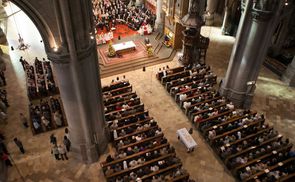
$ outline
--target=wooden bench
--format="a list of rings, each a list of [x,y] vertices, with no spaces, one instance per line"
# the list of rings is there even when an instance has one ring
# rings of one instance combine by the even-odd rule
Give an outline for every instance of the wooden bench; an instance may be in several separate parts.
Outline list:
[[[177,154],[173,153],[169,153],[171,154],[167,154],[151,160],[149,161],[144,162],[143,164],[132,167],[127,168],[129,169],[122,170],[118,172],[116,172],[110,175],[106,175],[106,178],[109,179],[113,177],[122,175],[126,173],[131,172],[135,170],[143,167],[154,163],[160,160],[162,160],[172,156],[174,156]]]
[[[144,132],[155,129],[157,129],[160,127],[157,125],[155,126],[154,126],[140,130],[136,130],[136,131],[129,134],[127,134],[123,136],[119,137],[115,139],[114,138],[114,142],[119,142],[120,140],[124,140],[126,138],[131,137]]]
[[[141,180],[145,180],[151,178],[156,175],[160,175],[159,174],[167,172],[167,171],[181,167],[182,165],[181,163],[178,163],[174,164],[165,168],[159,170],[151,173],[142,177],[141,176]]]
[[[229,147],[234,145],[238,145],[238,144],[243,142],[243,141],[257,137],[264,134],[264,133],[268,132],[273,129],[272,127],[270,128],[259,128],[261,129],[256,132],[252,134],[237,140],[228,144],[221,146],[218,148],[216,148],[216,149],[217,152],[220,156],[221,152],[219,149],[222,147],[224,148]],[[225,157],[227,157],[226,155]]]
[[[243,150],[228,157],[224,160],[224,162],[227,166],[229,162],[233,159],[244,154],[250,153],[251,151],[256,150],[264,146],[265,145],[269,144],[282,138],[282,135],[277,135],[279,136],[276,136],[265,141],[260,144],[255,146],[256,145],[252,145],[251,147],[244,149]]]
[[[288,144],[288,145],[281,147],[280,149],[274,150],[273,151],[266,154],[250,161],[248,161],[248,162],[233,169],[232,171],[235,176],[238,175],[238,171],[249,166],[259,162],[264,159],[268,157],[274,156],[281,152],[285,151],[289,151],[292,147],[293,146],[292,144]]]
[[[123,116],[122,117],[128,116],[130,114],[124,115],[124,113],[132,112],[130,111],[137,110],[144,110],[144,105],[142,102],[141,104],[130,107],[128,109],[122,110],[117,110],[110,112],[106,114],[105,115],[106,120],[108,121],[108,120],[107,118],[115,114],[119,113]]]
[[[226,136],[234,134],[232,133],[237,133],[237,132],[247,128],[255,126],[259,126],[261,127],[264,122],[264,119],[259,119],[255,121],[253,121],[249,124],[243,125],[237,128],[224,133],[220,135],[215,136],[211,141],[211,143],[210,141],[211,145],[214,145],[217,140],[221,138],[224,138]]]
[[[121,102],[121,100],[118,101],[118,99],[124,99],[128,97],[129,99],[132,98],[137,97],[137,94],[134,92],[128,92],[118,95],[116,95],[116,96],[104,99],[104,105],[106,106],[117,103],[117,102]]]
[[[159,135],[157,135],[152,137],[146,138],[140,141],[136,142],[126,145],[123,146],[118,148],[117,150],[120,151],[125,150],[129,147],[133,147],[146,142],[153,141],[157,139],[159,139],[163,137],[165,135],[161,134]]]
[[[116,110],[116,107],[119,106],[121,107],[125,104],[132,103],[132,106],[137,105],[141,104],[139,103],[141,102],[139,97],[137,97],[133,100],[129,100],[131,99],[126,100],[113,104],[109,105],[105,108],[107,108],[107,111],[104,113],[107,114]]]
[[[169,147],[169,143],[165,143],[165,144],[160,145],[153,148],[152,148],[142,151],[139,152],[125,157],[123,158],[118,159],[108,163],[107,162],[103,162],[100,164],[102,168],[106,168],[107,166],[114,165],[118,163],[122,163],[124,160],[128,160],[134,158],[145,154],[149,152],[153,152],[154,151],[165,147]]]
[[[183,67],[177,67],[175,68],[174,68],[166,70],[167,71],[168,71],[167,75],[174,74],[175,73],[184,71],[185,68]],[[158,73],[156,75],[156,77],[160,82],[163,76],[164,76],[163,72]]]
[[[119,123],[123,122],[121,121],[124,120],[128,119],[132,117],[136,117],[142,114],[148,114],[148,111],[146,110],[142,112],[138,112],[124,117],[122,117],[118,119],[117,118],[118,122],[118,126],[119,124]],[[113,123],[114,120],[116,120],[116,119],[112,120],[106,122],[109,124],[109,125]]]
[[[121,82],[114,83],[107,86],[103,86],[102,89],[102,91],[103,93],[108,92],[112,90],[127,86],[131,85],[130,84],[129,81],[119,81]]]
[[[229,109],[231,110],[228,110],[224,112],[220,113],[217,115],[210,117],[209,117],[198,122],[194,122],[192,121],[195,125],[196,128],[200,129],[200,125],[202,124],[206,124],[204,123],[209,122],[215,119],[216,118],[218,118],[222,116],[231,114],[233,110],[234,109]]]
[[[292,162],[295,162],[295,158],[293,157],[291,158],[290,158],[281,162],[280,162],[277,164],[273,166],[268,167],[267,170],[268,171],[272,171],[283,166],[285,166]],[[251,180],[253,181],[260,178],[260,176],[261,176],[268,173],[269,172],[265,172],[267,171],[265,170],[262,171],[257,173],[243,180],[243,181],[247,182],[245,181],[251,181]]]
[[[130,127],[140,124],[142,125],[146,123],[147,122],[148,122],[154,118],[151,117],[149,117],[143,120],[138,120],[137,122],[125,125],[121,127],[117,127],[116,130],[120,130]],[[110,131],[112,131],[114,130],[110,128]]]

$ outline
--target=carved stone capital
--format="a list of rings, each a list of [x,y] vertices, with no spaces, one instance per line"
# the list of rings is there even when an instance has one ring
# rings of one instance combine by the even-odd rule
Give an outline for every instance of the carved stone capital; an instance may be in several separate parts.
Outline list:
[[[71,61],[71,53],[66,49],[62,47],[59,49],[60,50],[55,52],[53,51],[47,52],[48,58],[51,61],[57,64],[69,64]],[[94,51],[98,51],[96,49],[96,45],[95,41],[91,41],[91,42],[87,48],[79,50],[76,52],[78,61],[82,61],[86,58],[94,53]]]

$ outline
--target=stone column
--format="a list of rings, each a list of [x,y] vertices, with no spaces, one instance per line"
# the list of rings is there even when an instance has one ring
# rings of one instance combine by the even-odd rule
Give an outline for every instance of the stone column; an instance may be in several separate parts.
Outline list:
[[[163,19],[164,19],[163,15],[162,11],[163,12],[162,8],[163,2],[163,0],[157,0],[156,9],[156,14],[157,18],[156,16],[155,26],[157,30],[161,33],[163,33],[164,25]]]
[[[218,2],[218,0],[207,0],[207,5],[205,17],[205,24],[211,26],[209,25],[213,25],[214,21],[214,13],[215,13]]]
[[[108,143],[107,138],[104,117],[103,104],[100,79],[98,67],[98,59],[95,40],[92,38],[93,32],[93,24],[91,6],[91,2],[73,1],[69,4],[68,1],[60,1],[56,5],[56,11],[60,13],[60,22],[59,26],[62,33],[62,45],[58,45],[54,50],[47,52],[49,60],[53,61],[53,67],[60,91],[60,93],[64,106],[65,112],[68,122],[70,134],[70,138],[75,156],[86,163],[96,162],[99,158],[99,154],[103,152],[106,148]]]
[[[277,24],[279,16],[284,5],[282,1],[278,0],[273,1],[270,0],[266,1],[261,1],[254,5],[252,0],[247,2],[238,30],[237,38],[233,48],[228,69],[220,89],[221,94],[231,100],[237,106],[243,108],[249,108],[252,102],[252,98],[254,93],[256,80],[257,80],[260,68],[265,58],[268,47],[270,44],[271,37]]]
[[[222,34],[225,35],[226,35],[230,33],[226,32],[227,31],[227,27],[226,26],[228,25],[229,17],[229,7],[228,7],[229,5],[228,0],[225,0],[225,8],[224,12],[223,21],[221,29],[222,30]]]
[[[292,4],[287,6],[286,11],[282,12],[284,13],[281,17],[280,22],[277,29],[278,29],[272,38],[272,44],[270,48],[269,54],[273,56],[278,56],[281,52],[283,46],[289,34],[291,28],[290,25],[290,21],[294,21],[292,15],[295,8],[294,4]]]
[[[294,56],[292,61],[288,66],[286,70],[281,79],[290,86],[293,87],[295,87],[295,56]]]

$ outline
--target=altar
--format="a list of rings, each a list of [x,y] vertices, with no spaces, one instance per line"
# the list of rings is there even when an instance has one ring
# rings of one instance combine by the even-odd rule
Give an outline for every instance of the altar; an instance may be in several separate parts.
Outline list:
[[[132,41],[127,41],[129,42],[125,42],[112,45],[112,46],[117,54],[119,53],[120,55],[120,53],[132,51],[136,49],[136,46],[134,42]]]

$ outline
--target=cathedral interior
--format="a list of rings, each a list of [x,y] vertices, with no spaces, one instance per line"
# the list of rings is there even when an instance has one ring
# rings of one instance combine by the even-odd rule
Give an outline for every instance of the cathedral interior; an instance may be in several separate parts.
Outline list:
[[[195,182],[232,182],[236,181],[267,182],[295,182],[295,174],[295,95],[295,0],[68,0],[0,0],[0,9],[0,182],[18,181],[23,182],[105,182],[160,182],[164,181]]]

